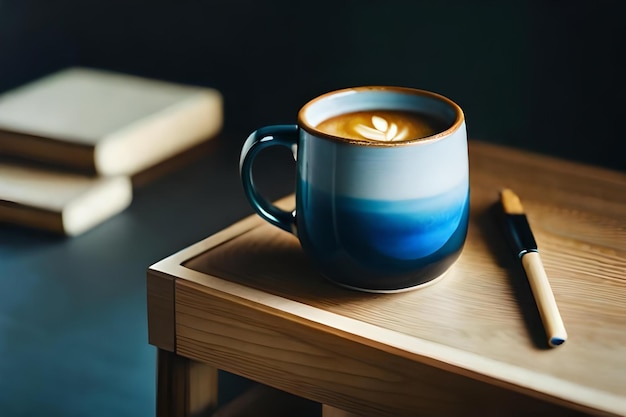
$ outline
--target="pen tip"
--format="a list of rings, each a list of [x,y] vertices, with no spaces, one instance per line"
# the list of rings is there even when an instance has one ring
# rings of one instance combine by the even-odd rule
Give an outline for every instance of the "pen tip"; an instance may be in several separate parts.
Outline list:
[[[550,346],[555,347],[560,345],[564,343],[565,341],[565,339],[558,337],[552,337],[549,342]]]
[[[500,191],[500,197],[501,201],[504,211],[508,214],[524,214],[523,207],[519,198],[511,189],[505,188]]]

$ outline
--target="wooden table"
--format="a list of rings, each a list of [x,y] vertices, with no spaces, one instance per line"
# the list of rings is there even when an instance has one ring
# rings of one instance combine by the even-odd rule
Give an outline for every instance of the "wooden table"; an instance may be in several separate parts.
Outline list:
[[[328,282],[312,269],[294,237],[252,216],[153,265],[148,270],[148,314],[150,343],[159,348],[158,415],[187,415],[215,405],[218,368],[327,405],[325,412],[342,410],[359,415],[404,416],[427,415],[534,415],[541,412],[568,414],[626,415],[626,174],[479,142],[470,142],[471,192],[470,228],[462,256],[443,281],[405,293],[377,295],[346,290]],[[522,199],[569,336],[567,343],[556,348],[548,348],[537,309],[520,265],[510,252],[497,215],[498,190],[504,186],[512,188]]]

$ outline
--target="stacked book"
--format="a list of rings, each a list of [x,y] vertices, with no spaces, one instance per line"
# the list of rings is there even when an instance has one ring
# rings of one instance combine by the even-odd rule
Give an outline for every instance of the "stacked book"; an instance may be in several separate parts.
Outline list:
[[[81,234],[127,208],[132,200],[132,177],[216,136],[222,127],[223,117],[222,95],[214,89],[179,84],[106,71],[77,67],[63,70],[0,95],[0,222],[17,224],[70,235]]]

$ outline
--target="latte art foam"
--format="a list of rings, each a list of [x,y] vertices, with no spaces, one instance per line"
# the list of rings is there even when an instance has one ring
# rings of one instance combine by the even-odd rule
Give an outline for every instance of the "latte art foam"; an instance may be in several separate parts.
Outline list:
[[[321,122],[317,127],[321,131],[327,134],[353,140],[384,142],[394,142],[424,138],[445,130],[447,126],[443,121],[421,113],[395,110],[376,110],[372,111],[362,111],[338,115]]]

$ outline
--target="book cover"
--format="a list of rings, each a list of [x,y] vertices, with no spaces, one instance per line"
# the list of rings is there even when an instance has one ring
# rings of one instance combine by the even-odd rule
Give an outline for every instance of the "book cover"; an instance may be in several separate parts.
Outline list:
[[[78,235],[92,228],[128,207],[132,199],[132,184],[128,177],[120,176],[95,177],[29,165],[0,161],[0,222],[4,222],[46,230],[71,236]]]
[[[73,67],[55,73],[0,95],[0,154],[13,156],[60,165],[66,168],[104,175],[123,175],[130,176],[215,136],[223,125],[223,102],[221,94],[215,89],[179,84],[89,68]]]

